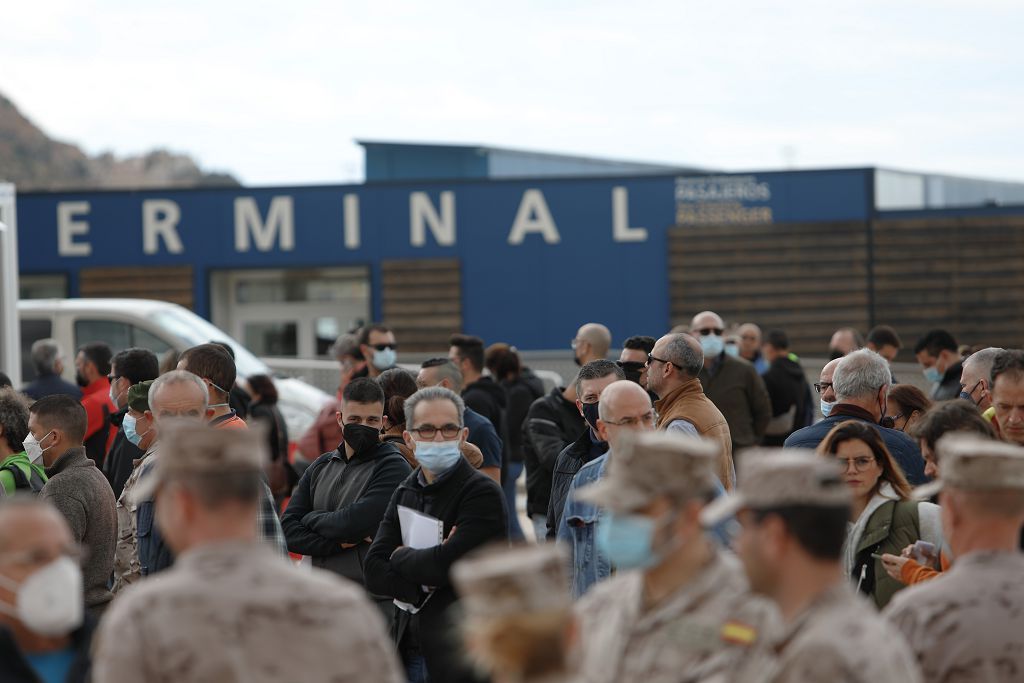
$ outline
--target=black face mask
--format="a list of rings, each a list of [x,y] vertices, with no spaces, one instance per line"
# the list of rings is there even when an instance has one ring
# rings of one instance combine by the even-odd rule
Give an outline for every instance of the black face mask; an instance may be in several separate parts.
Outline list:
[[[620,361],[616,363],[623,371],[626,379],[635,383],[640,384],[640,379],[644,368],[646,364],[642,362],[626,362]]]
[[[830,349],[830,360],[834,360],[840,358],[841,358],[845,355],[837,349]]]
[[[574,363],[578,366],[582,366],[582,362],[580,357],[576,355],[574,355]]]
[[[343,436],[344,440],[353,450],[355,454],[360,454],[370,451],[380,443],[380,431],[376,428],[360,424],[350,423],[343,426]]]

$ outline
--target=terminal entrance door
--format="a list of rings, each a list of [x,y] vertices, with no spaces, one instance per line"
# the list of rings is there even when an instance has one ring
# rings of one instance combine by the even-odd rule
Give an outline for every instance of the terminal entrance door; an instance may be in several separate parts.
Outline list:
[[[330,357],[330,347],[339,335],[370,320],[370,284],[368,267],[346,267],[342,268],[307,269],[241,270],[216,272],[212,278],[212,316],[215,323],[241,342],[257,356],[312,359]]]

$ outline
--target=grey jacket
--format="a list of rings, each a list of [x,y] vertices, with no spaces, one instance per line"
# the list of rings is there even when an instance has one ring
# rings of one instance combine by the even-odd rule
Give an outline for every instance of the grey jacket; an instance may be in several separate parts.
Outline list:
[[[46,470],[49,479],[40,492],[41,499],[50,502],[63,514],[69,525],[74,539],[83,546],[86,553],[83,562],[84,595],[86,607],[98,615],[112,597],[107,585],[112,573],[117,537],[116,501],[109,483],[103,474],[87,456],[84,447],[70,449],[63,454]]]

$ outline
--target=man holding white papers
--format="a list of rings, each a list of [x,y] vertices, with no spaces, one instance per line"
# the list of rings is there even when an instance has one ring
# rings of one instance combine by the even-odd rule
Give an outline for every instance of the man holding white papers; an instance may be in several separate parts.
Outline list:
[[[290,551],[312,557],[312,565],[334,572],[363,585],[363,561],[394,491],[412,470],[394,444],[379,441],[383,421],[384,393],[375,380],[360,377],[346,385],[338,414],[339,423],[343,430],[343,440],[336,450],[324,454],[307,468],[297,486],[282,519],[282,524]],[[393,620],[394,607],[390,597],[379,596],[377,600],[389,623]]]
[[[431,681],[457,682],[477,680],[459,651],[448,610],[457,599],[448,575],[451,565],[471,551],[489,543],[506,539],[506,514],[502,491],[495,482],[477,471],[460,455],[459,447],[468,434],[463,422],[464,403],[458,395],[442,387],[427,387],[415,393],[405,403],[408,428],[403,437],[421,466],[397,488],[364,563],[367,588],[374,594],[387,595],[419,611],[400,611],[395,635],[410,681],[423,681],[425,672]],[[404,544],[399,505],[440,521],[440,544],[415,549]],[[414,545],[428,546],[418,537]],[[425,521],[419,516],[417,525]]]

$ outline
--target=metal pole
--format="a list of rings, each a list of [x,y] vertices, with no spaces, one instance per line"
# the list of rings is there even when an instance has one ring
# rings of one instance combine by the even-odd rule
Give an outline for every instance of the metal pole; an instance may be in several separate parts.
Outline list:
[[[20,327],[17,308],[19,293],[18,259],[15,203],[15,185],[8,183],[0,183],[0,370],[7,374],[16,388],[22,385],[21,368],[20,335]]]

